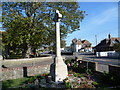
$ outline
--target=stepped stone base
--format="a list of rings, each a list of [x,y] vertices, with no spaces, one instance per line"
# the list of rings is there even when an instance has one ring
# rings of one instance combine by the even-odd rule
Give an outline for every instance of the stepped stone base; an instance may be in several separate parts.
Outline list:
[[[65,78],[67,77],[68,73],[67,66],[64,62],[62,58],[63,57],[56,57],[55,59],[56,63],[55,61],[52,65],[51,63],[50,73],[52,77],[55,82],[62,83]]]

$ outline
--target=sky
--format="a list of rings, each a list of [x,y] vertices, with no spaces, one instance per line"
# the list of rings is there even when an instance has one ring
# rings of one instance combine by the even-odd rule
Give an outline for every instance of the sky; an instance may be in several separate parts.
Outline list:
[[[93,47],[94,46],[96,45],[96,41],[95,34],[97,37],[97,44],[101,42],[100,41],[108,37],[109,32],[110,33],[112,37],[118,37],[118,3],[116,2],[79,2],[80,8],[80,10],[84,10],[88,14],[85,18],[81,23],[80,26],[80,30],[78,31],[73,32],[72,34],[68,34],[67,38],[66,39],[67,46],[71,46],[70,45],[72,41],[72,39],[77,38],[75,39],[87,40],[91,42]]]

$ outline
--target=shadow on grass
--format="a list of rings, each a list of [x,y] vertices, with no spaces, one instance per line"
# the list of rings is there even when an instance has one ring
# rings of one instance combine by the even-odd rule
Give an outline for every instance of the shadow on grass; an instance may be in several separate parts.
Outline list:
[[[6,80],[2,82],[2,90],[8,90],[9,89],[14,90],[12,89],[24,90],[24,88],[34,88],[36,87],[30,87],[27,85],[34,84],[34,83],[37,78],[40,82],[40,79],[43,79],[45,78],[50,74],[46,73],[45,73],[41,75],[40,73],[40,75],[30,76],[28,76],[23,78],[8,80]],[[36,89],[34,89],[34,90],[35,90]]]
[[[11,82],[12,83],[14,82],[11,80],[6,80],[8,81],[3,81],[2,83],[2,87],[3,89],[11,87],[12,86]]]
[[[18,79],[15,79],[2,81],[2,89],[5,90],[9,88],[17,87],[18,86],[23,84],[28,78],[22,78]]]

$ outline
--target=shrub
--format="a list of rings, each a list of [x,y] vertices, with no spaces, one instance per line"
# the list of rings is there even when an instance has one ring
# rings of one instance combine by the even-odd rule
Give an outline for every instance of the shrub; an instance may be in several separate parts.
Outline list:
[[[66,88],[72,88],[71,84],[68,82],[66,84],[65,82]]]
[[[87,69],[86,72],[88,75],[92,75],[93,73],[91,69]]]
[[[103,79],[104,83],[106,83],[110,85],[115,86],[120,85],[120,80],[119,76],[118,76],[114,74],[104,72],[102,76],[102,81]]]

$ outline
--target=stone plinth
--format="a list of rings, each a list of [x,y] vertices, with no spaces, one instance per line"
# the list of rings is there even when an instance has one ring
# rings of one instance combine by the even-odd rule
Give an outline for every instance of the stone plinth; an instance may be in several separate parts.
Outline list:
[[[50,71],[51,69],[50,73],[52,77],[55,82],[63,82],[63,80],[67,77],[68,73],[67,66],[63,61],[62,57],[56,57],[55,59],[56,63],[51,64],[51,66]]]
[[[62,82],[63,80],[64,79],[65,79],[68,74],[67,66],[63,61],[62,57],[56,57],[57,64],[56,62],[55,67],[55,82],[60,82],[58,81]]]

